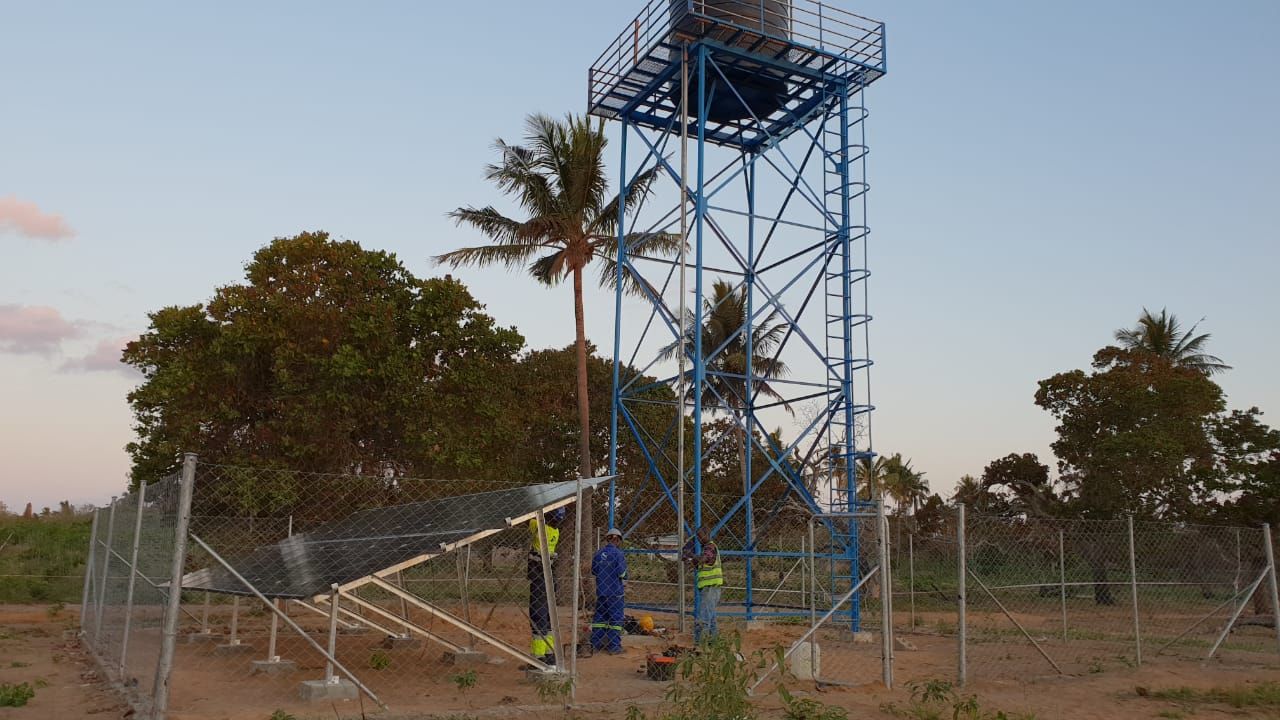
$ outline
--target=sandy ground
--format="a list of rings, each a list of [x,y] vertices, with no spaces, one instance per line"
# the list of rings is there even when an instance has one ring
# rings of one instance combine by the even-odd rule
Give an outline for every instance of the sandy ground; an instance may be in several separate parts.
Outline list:
[[[368,700],[309,706],[296,700],[299,681],[323,676],[323,658],[299,638],[282,632],[277,651],[298,663],[298,671],[275,678],[250,674],[250,662],[265,655],[265,622],[259,615],[242,618],[240,629],[244,643],[253,649],[219,652],[216,642],[179,643],[171,717],[175,720],[266,720],[278,708],[302,720],[337,718],[561,717],[560,709],[549,709],[535,686],[525,680],[515,661],[490,652],[490,661],[477,669],[474,687],[463,691],[455,680],[457,670],[442,663],[438,645],[384,649],[377,634],[343,634],[338,655],[391,709],[384,711]],[[1138,669],[1123,647],[1104,643],[1074,642],[1065,647],[1045,646],[1068,673],[1059,676],[1028,642],[1004,639],[981,644],[970,653],[972,682],[962,693],[976,695],[986,712],[1033,713],[1037,720],[1089,720],[1167,717],[1180,711],[1177,705],[1141,697],[1139,688],[1152,691],[1174,687],[1210,688],[1280,680],[1280,656],[1235,652],[1208,664],[1189,656],[1152,656]],[[63,631],[78,626],[73,607],[54,617],[43,607],[0,607],[0,682],[46,682],[26,708],[0,708],[0,718],[129,717],[126,705],[100,680],[92,662]],[[955,676],[955,639],[923,632],[903,636],[918,648],[896,652],[896,690],[880,688],[879,645],[837,642],[838,634],[821,638],[823,675],[854,686],[816,690],[811,683],[793,682],[796,691],[848,709],[850,718],[888,718],[886,704],[906,705],[910,699],[907,682]],[[623,656],[581,659],[577,718],[623,718],[628,705],[637,704],[651,712],[657,709],[667,685],[644,679],[643,658],[654,647],[638,647],[633,637]],[[150,685],[145,673],[158,645],[158,631],[144,626],[129,648],[139,686]],[[762,648],[794,638],[803,628],[776,625],[748,628],[745,637],[749,648]],[[513,639],[526,633],[519,613],[500,613],[487,619],[490,630]],[[1278,710],[1246,712],[1229,708],[1200,707],[1195,716],[1280,717]],[[769,717],[779,717],[776,699],[766,694],[758,699]],[[225,617],[214,617],[213,630],[226,633]],[[379,670],[370,666],[378,653],[388,662]],[[306,619],[307,629],[318,629],[323,618]]]
[[[128,710],[122,701],[100,678],[91,659],[84,653],[73,629],[79,626],[74,607],[55,614],[45,607],[1,606],[0,611],[0,683],[16,684],[27,683],[35,687],[35,695],[24,708],[0,707],[0,719],[17,718],[38,718],[42,720],[89,717],[108,719],[124,717]]]

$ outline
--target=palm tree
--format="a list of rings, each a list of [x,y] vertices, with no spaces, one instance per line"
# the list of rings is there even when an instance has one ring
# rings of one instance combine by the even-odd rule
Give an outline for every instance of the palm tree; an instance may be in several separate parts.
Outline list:
[[[1164,358],[1175,365],[1195,369],[1206,375],[1212,375],[1231,368],[1219,358],[1204,352],[1211,335],[1207,333],[1195,335],[1198,323],[1183,333],[1178,318],[1163,309],[1158,316],[1152,314],[1145,307],[1134,328],[1117,330],[1115,337],[1125,349],[1146,351]]]
[[[929,487],[923,473],[914,470],[909,459],[904,460],[901,454],[896,453],[885,462],[883,485],[885,493],[895,501],[897,513],[902,516],[908,507],[913,510],[929,495]]]
[[[736,287],[726,280],[715,280],[711,295],[703,300],[703,325],[698,328],[694,311],[687,311],[684,345],[690,352],[700,331],[703,354],[706,359],[706,378],[701,397],[703,406],[711,411],[739,412],[746,407],[748,359],[750,363],[751,398],[766,397],[781,403],[789,410],[782,396],[770,385],[769,380],[785,376],[789,371],[784,362],[771,355],[785,336],[787,325],[777,321],[777,311],[772,312],[762,321],[752,327],[751,346],[748,350],[745,330],[748,326],[747,297],[745,287]],[[746,477],[746,430],[739,424],[736,435],[740,463],[743,469],[744,491],[749,489],[750,479]],[[683,343],[675,342],[663,349],[661,355],[665,360],[677,357]],[[690,387],[686,399],[694,398],[695,387]]]
[[[879,498],[884,486],[887,472],[887,458],[878,454],[873,458],[867,458],[859,459],[856,464],[856,476],[863,482],[858,491],[862,500],[873,501]]]
[[[981,510],[986,507],[989,496],[989,490],[983,486],[980,480],[966,473],[959,481],[951,498],[951,502],[955,504],[963,504],[972,509]]]
[[[525,268],[539,281],[550,286],[572,276],[576,340],[577,400],[580,424],[579,473],[583,478],[595,475],[591,457],[586,338],[584,322],[583,275],[587,265],[599,258],[601,285],[616,287],[619,210],[634,211],[647,195],[659,172],[657,166],[637,176],[626,189],[625,197],[610,196],[603,153],[607,144],[602,122],[593,125],[588,118],[569,116],[561,122],[539,113],[526,118],[526,146],[511,145],[500,139],[495,144],[501,160],[487,167],[486,178],[515,200],[527,217],[522,220],[506,216],[492,206],[459,208],[448,215],[459,225],[469,225],[489,237],[490,244],[462,248],[436,256],[435,261],[452,267],[501,265],[510,269]],[[665,255],[680,247],[681,237],[666,233],[628,234],[628,252],[642,250]],[[638,281],[629,275],[623,280],[629,290],[639,289]],[[591,513],[584,513],[586,534],[591,532]],[[589,552],[589,543],[583,543],[584,553]]]

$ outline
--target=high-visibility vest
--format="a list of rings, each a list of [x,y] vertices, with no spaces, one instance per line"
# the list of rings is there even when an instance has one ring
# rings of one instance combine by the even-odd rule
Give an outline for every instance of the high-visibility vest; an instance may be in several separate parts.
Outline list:
[[[532,555],[540,557],[541,541],[541,535],[537,519],[530,520],[529,526],[531,533],[531,541]],[[545,528],[548,544],[547,550],[549,555],[555,553],[557,548],[560,537],[560,530],[554,527],[548,526]]]
[[[709,587],[720,586],[724,585],[721,557],[717,546],[715,553],[715,559],[713,564],[708,568],[699,568],[696,573],[696,588],[699,590]]]

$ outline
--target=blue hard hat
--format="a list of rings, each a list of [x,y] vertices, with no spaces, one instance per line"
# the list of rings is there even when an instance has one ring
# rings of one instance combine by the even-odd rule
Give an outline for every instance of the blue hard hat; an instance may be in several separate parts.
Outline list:
[[[553,521],[558,522],[564,519],[566,514],[565,510],[562,506],[561,508],[557,508],[551,511],[549,515],[549,519]]]

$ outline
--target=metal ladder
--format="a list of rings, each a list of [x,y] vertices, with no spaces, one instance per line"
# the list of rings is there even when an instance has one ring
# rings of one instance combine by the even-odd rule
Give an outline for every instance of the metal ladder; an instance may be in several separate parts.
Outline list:
[[[828,229],[824,275],[825,313],[825,355],[829,395],[833,400],[832,414],[838,419],[828,431],[828,468],[831,481],[829,502],[832,513],[855,513],[869,504],[856,498],[857,487],[850,486],[848,468],[861,460],[873,458],[875,453],[859,449],[856,428],[872,410],[871,404],[857,399],[855,376],[871,367],[870,357],[859,357],[857,336],[872,319],[860,300],[870,274],[857,247],[869,233],[860,210],[868,188],[862,163],[868,152],[862,127],[867,115],[855,86],[846,89],[825,90],[827,111],[822,127],[824,207]],[[833,596],[841,594],[861,580],[859,523],[852,518],[832,524],[830,577]],[[850,602],[850,630],[860,630],[860,599],[856,594]],[[860,101],[855,107],[850,100],[856,95]]]

